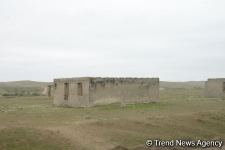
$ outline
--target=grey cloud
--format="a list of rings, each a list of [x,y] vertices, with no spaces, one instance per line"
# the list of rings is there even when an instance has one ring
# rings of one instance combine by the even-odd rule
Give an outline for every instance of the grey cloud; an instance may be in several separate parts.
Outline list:
[[[221,68],[225,68],[225,8],[224,10],[225,2],[222,0],[212,1],[214,0],[173,0],[169,1],[165,0],[154,1],[144,0],[116,0],[112,1],[104,0],[98,0],[94,1],[90,0],[75,1],[69,0],[62,1],[56,0],[45,0],[35,1],[23,0],[19,1],[14,0],[0,1],[0,52],[1,56],[0,63],[0,80],[19,80],[23,79],[42,80],[48,81],[55,77],[88,76],[137,76],[141,77],[154,76],[159,76],[163,80],[204,80],[208,77],[224,77],[225,73]]]

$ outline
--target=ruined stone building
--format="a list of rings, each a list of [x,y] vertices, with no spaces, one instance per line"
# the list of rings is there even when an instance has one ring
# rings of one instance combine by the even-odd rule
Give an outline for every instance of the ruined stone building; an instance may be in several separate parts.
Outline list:
[[[155,102],[159,101],[159,78],[99,78],[84,77],[80,78],[74,78],[54,79],[54,86],[55,90],[54,95],[54,104],[58,106],[63,106],[63,105],[75,107],[79,107],[92,106],[102,104],[108,104],[112,103],[119,102],[123,104],[138,103],[144,103]]]
[[[225,78],[215,78],[213,79],[208,79],[208,81],[206,81],[205,90],[205,96],[211,98],[225,98]]]
[[[48,97],[53,97],[54,95],[54,86],[52,85],[48,85],[47,88],[47,93]]]

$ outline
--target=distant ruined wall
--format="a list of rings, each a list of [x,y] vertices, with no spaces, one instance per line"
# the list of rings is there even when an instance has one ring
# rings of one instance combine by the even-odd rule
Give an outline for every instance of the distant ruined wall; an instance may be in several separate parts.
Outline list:
[[[43,95],[48,96],[48,87],[44,87],[42,94]]]
[[[222,79],[208,79],[207,83],[206,81],[205,92],[205,96],[211,98],[221,98],[225,97],[225,78],[220,78]]]
[[[125,104],[132,103],[144,103],[155,102],[159,101],[159,79],[157,78],[94,78],[90,80],[90,105],[107,104],[115,102],[120,102]]]
[[[47,89],[46,95],[49,97],[53,97],[54,95],[54,86],[53,85],[49,85],[48,84]]]
[[[62,105],[71,106],[88,106],[89,104],[89,79],[74,79],[76,80],[70,79],[56,79],[54,82],[56,86],[55,91],[54,100],[54,104],[58,106],[64,106]],[[68,89],[68,98],[69,99],[65,100],[65,83],[68,83],[69,88]],[[81,85],[82,85],[82,92],[80,96],[78,93],[78,84]]]

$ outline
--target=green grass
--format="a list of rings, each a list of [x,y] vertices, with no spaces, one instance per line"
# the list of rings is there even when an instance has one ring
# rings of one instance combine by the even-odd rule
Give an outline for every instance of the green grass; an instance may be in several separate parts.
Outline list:
[[[139,146],[144,146],[145,140],[153,138],[162,139],[225,139],[225,100],[219,99],[208,99],[203,97],[203,89],[199,88],[181,88],[175,89],[167,89],[160,91],[160,95],[161,99],[159,103],[141,104],[137,104],[122,106],[119,104],[114,104],[103,106],[99,106],[88,108],[74,108],[54,107],[51,99],[44,97],[34,97],[0,98],[0,129],[6,130],[11,134],[0,134],[0,150],[3,145],[2,143],[6,143],[6,149],[10,142],[19,139],[25,135],[25,138],[39,136],[40,141],[36,142],[43,146],[40,149],[39,144],[33,144],[32,140],[27,142],[23,148],[23,141],[18,140],[15,150],[37,149],[48,150],[49,145],[56,145],[51,149],[66,149],[67,144],[75,149],[106,150],[121,145],[129,148],[133,148]],[[50,136],[49,140],[45,144],[45,138]],[[13,132],[18,130],[21,132]]]

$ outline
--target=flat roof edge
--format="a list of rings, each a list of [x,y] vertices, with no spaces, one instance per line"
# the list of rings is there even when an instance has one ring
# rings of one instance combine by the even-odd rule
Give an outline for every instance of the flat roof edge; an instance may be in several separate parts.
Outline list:
[[[208,80],[225,80],[225,78],[208,78]]]
[[[56,81],[68,81],[83,80],[88,80],[92,79],[96,80],[94,79],[99,80],[103,79],[101,80],[112,79],[121,79],[119,80],[125,79],[123,80],[130,79],[139,79],[143,80],[146,79],[144,80],[153,79],[157,80],[155,79],[159,80],[159,77],[144,78],[138,77],[75,77],[71,78],[58,78],[53,80]]]

